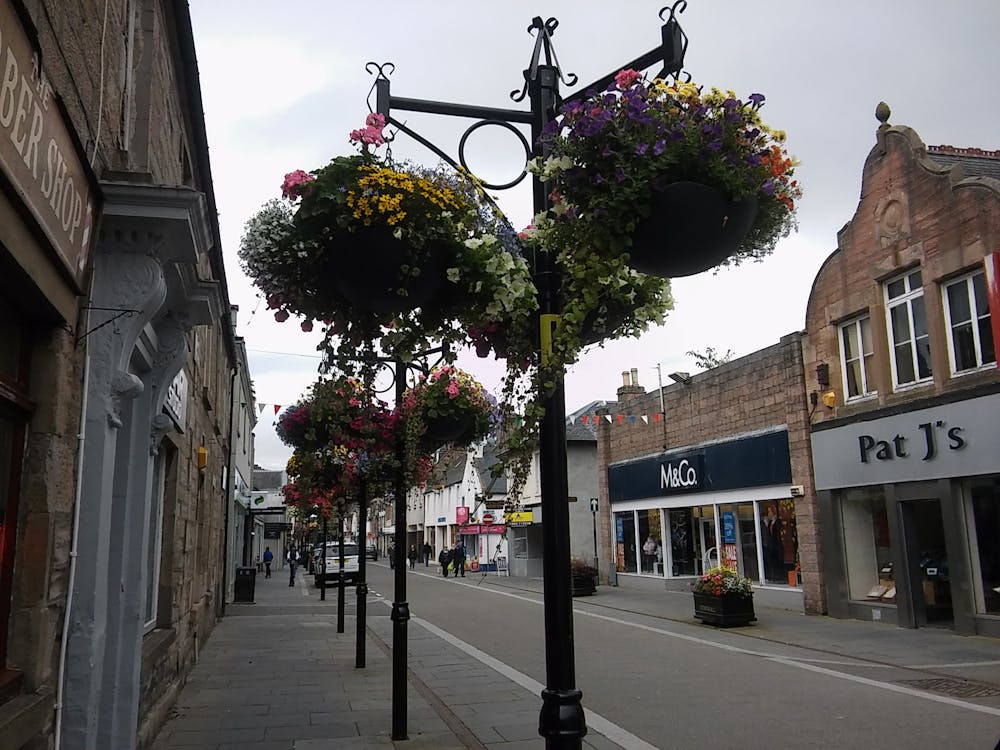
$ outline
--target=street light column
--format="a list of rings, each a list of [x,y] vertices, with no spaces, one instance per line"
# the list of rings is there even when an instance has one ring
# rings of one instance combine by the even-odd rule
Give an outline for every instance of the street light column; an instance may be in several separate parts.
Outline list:
[[[546,401],[539,436],[539,465],[542,519],[546,680],[539,717],[539,734],[545,737],[548,750],[579,750],[587,730],[581,699],[583,694],[576,688],[570,566],[570,543],[564,390],[563,371],[555,376],[555,389]],[[560,324],[561,307],[559,293],[560,282],[553,253],[543,251],[536,255],[536,284],[539,290],[539,309],[540,355],[545,361],[551,353],[552,329]],[[538,65],[535,76],[529,80],[529,92],[533,116],[532,131],[535,155],[542,156],[538,142],[543,127],[557,115],[559,68],[551,65]],[[537,213],[547,210],[549,201],[545,184],[536,177],[533,182],[534,209]]]
[[[357,543],[358,549],[358,573],[356,615],[356,668],[364,668],[366,664],[366,603],[368,590],[366,578],[368,491],[368,483],[363,477],[359,483],[359,526]]]
[[[394,596],[391,614],[393,626],[392,656],[393,660],[392,681],[392,728],[391,737],[393,741],[407,740],[407,633],[410,616],[406,594],[406,491],[404,461],[405,451],[402,440],[396,440],[395,451],[397,465],[393,487],[393,494],[395,522],[394,537]],[[395,404],[402,404],[406,382],[406,365],[398,360],[394,363],[395,371]]]

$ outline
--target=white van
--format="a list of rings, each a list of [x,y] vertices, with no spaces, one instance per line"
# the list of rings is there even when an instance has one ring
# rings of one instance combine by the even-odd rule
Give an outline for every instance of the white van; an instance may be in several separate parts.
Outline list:
[[[323,565],[321,557],[321,545],[317,545],[314,551],[314,560],[313,567],[314,581],[316,586],[322,585],[323,581],[338,581],[340,572],[339,541],[331,540],[326,543],[326,571],[324,580]],[[344,542],[344,575],[345,581],[355,581],[359,573],[358,548],[356,543]]]

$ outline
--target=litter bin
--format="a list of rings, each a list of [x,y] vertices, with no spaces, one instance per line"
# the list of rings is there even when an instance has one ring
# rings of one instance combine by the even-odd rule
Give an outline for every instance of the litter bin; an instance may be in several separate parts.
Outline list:
[[[256,567],[237,567],[234,586],[234,601],[254,603]]]

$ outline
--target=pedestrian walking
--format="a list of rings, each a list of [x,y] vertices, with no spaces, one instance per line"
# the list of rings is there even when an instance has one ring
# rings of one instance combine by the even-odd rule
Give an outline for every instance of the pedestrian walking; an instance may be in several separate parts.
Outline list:
[[[263,560],[265,568],[265,578],[271,578],[271,566],[274,556],[268,545],[265,549],[263,556]]]
[[[461,577],[465,577],[465,564],[466,554],[465,549],[461,541],[458,541],[452,553],[452,559],[456,578],[461,572]]]
[[[426,540],[423,546],[424,562],[425,560],[425,567],[429,566],[429,560],[432,553],[432,547]]]
[[[290,548],[288,552],[287,559],[289,566],[290,573],[289,586],[295,586],[295,575],[298,562],[298,554],[294,548]]]
[[[416,545],[410,545],[409,554],[408,552],[409,567],[411,570],[414,569],[418,558],[418,554],[417,550]]]
[[[451,551],[446,547],[439,553],[438,560],[440,563],[443,577],[447,578],[448,574],[449,566],[451,562]]]

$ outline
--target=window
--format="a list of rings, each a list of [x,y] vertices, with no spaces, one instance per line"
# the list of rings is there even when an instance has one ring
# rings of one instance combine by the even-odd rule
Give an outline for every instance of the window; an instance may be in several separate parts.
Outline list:
[[[891,604],[896,603],[892,567],[892,551],[889,533],[889,525],[885,497],[879,488],[858,488],[837,492],[840,502],[844,550],[849,596],[852,600],[880,601]]]
[[[873,355],[870,316],[865,316],[840,326],[840,343],[843,380],[847,399],[856,398],[872,395],[877,392],[870,386],[870,377]]]
[[[904,386],[931,379],[931,370],[930,347],[920,270],[915,270],[885,283],[885,297],[893,379],[894,386]]]
[[[952,372],[957,373],[974,370],[997,361],[991,329],[991,320],[984,273],[980,271],[945,285],[945,311],[948,327],[948,342]]]

